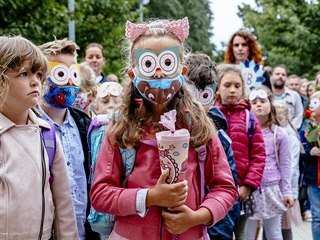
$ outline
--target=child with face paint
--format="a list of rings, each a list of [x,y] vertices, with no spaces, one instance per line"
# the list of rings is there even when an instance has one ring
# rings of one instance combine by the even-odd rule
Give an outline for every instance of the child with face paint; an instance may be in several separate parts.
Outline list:
[[[59,40],[55,40],[41,45],[40,48],[49,61],[50,70],[43,87],[43,97],[40,103],[39,110],[43,119],[50,122],[55,126],[57,134],[62,143],[68,172],[72,198],[77,224],[79,239],[98,239],[98,234],[92,232],[87,220],[90,208],[89,195],[88,197],[89,189],[88,178],[90,173],[89,164],[89,154],[87,142],[87,130],[90,124],[90,118],[85,112],[71,107],[75,100],[80,90],[81,80],[80,67],[76,60],[78,46],[73,42],[66,39]]]
[[[293,206],[293,200],[291,188],[291,175],[290,171],[291,159],[289,141],[286,130],[281,127],[277,118],[276,111],[272,103],[272,96],[271,91],[264,87],[252,90],[249,94],[249,98],[252,109],[259,121],[261,127],[267,155],[263,174],[259,189],[253,192],[254,200],[255,198],[254,214],[249,219],[247,229],[248,234],[247,239],[255,239],[256,231],[259,221],[262,221],[267,239],[282,239],[281,226],[280,219],[282,214],[289,208]]]
[[[224,115],[228,123],[228,128],[226,131],[232,141],[232,147],[234,154],[238,176],[239,190],[239,197],[241,202],[246,201],[249,197],[251,192],[255,191],[259,187],[264,168],[266,155],[264,143],[259,122],[255,119],[255,130],[251,139],[248,138],[247,128],[248,115],[246,111],[250,111],[250,103],[244,99],[245,92],[244,79],[240,69],[237,65],[226,64],[218,65],[218,82],[217,105]],[[235,227],[235,233],[236,239],[246,239],[246,226],[247,218],[245,215],[241,215],[238,223]]]
[[[212,120],[219,133],[218,132],[219,138],[224,148],[228,161],[236,186],[238,186],[237,174],[233,151],[231,148],[231,141],[225,132],[228,128],[228,124],[224,116],[218,107],[212,105],[214,101],[216,87],[218,79],[215,61],[214,63],[209,56],[201,53],[191,53],[186,56],[184,63],[188,69],[186,76],[191,85],[191,89],[196,99],[201,102],[203,106],[208,113],[208,115]],[[227,216],[207,230],[211,239],[233,239],[233,228],[240,216],[240,201],[238,200],[237,202],[228,213]]]
[[[119,110],[120,120],[110,126],[98,156],[94,179],[90,195],[93,207],[98,211],[112,214],[116,216],[115,227],[109,239],[206,239],[207,235],[205,225],[212,226],[224,216],[234,203],[237,197],[237,191],[222,147],[212,125],[200,103],[194,99],[184,82],[184,75],[187,69],[181,63],[183,56],[183,44],[187,37],[189,31],[188,18],[175,21],[159,20],[150,23],[136,24],[127,21],[126,30],[126,35],[129,45],[129,59],[128,72],[130,79],[124,87],[124,101]],[[176,129],[187,128],[190,133],[190,142],[186,180],[172,184],[165,183],[168,172],[161,174],[159,154],[155,137],[155,133],[165,129],[159,123],[161,115],[173,109],[177,110],[177,118]],[[208,192],[203,202],[200,201],[200,176],[198,171],[199,165],[196,148],[205,144],[207,151],[205,166],[205,176]],[[124,170],[119,148],[132,147],[136,149],[136,155],[134,167],[130,175],[126,179],[121,178]],[[142,101],[136,101],[137,95],[142,95]]]
[[[50,129],[50,124],[37,117],[31,109],[37,105],[41,91],[41,87],[46,75],[48,68],[47,60],[36,46],[25,38],[18,36],[0,36],[0,136],[1,140],[0,149],[0,190],[0,235],[4,239],[50,239],[53,232],[56,239],[77,239],[77,233],[67,172],[60,140],[56,142],[56,151],[49,172],[49,158],[41,140],[41,129]],[[52,183],[48,182],[50,176],[54,177]]]

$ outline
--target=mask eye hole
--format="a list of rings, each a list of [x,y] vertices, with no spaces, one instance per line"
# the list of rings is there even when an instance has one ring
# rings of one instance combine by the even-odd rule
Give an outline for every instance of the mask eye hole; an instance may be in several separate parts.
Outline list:
[[[211,104],[214,98],[214,92],[212,88],[208,87],[207,87],[199,93],[199,99],[202,104],[205,105]]]
[[[51,81],[57,85],[64,85],[68,83],[69,72],[68,71],[67,67],[63,65],[57,65],[52,68],[50,77]]]
[[[157,59],[156,55],[150,52],[144,52],[140,57],[138,61],[138,69],[141,75],[149,77],[153,76],[155,73],[157,63]]]
[[[76,86],[80,86],[81,84],[81,77],[78,69],[77,66],[73,65],[72,67],[71,65],[69,72],[70,70],[70,76],[74,85]]]
[[[159,63],[162,70],[165,75],[170,75],[174,74],[177,70],[178,66],[178,60],[176,55],[173,51],[167,50],[166,50],[159,55]]]

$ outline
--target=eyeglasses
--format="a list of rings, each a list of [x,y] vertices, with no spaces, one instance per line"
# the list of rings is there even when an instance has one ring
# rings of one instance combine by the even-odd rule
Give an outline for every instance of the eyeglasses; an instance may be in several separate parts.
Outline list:
[[[253,89],[255,90],[252,90],[249,94],[249,101],[253,101],[257,98],[266,99],[268,97],[268,93],[264,90],[261,89],[257,90]]]

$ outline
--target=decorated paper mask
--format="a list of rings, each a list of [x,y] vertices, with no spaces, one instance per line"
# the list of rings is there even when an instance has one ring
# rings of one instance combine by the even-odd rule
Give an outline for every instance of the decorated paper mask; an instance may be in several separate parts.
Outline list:
[[[257,89],[255,89],[251,91],[249,95],[249,101],[253,101],[258,98],[263,99],[264,99],[268,98],[268,94],[265,90],[261,89],[255,90]]]
[[[246,93],[249,93],[252,89],[259,88],[262,84],[264,80],[263,73],[264,75],[264,70],[263,70],[261,65],[255,63],[254,60],[250,61],[250,63],[247,59],[244,63],[240,62],[240,68],[242,73],[244,77],[245,83],[245,89]]]
[[[59,108],[67,108],[71,106],[75,100],[76,96],[80,90],[81,79],[80,72],[80,68],[79,64],[73,64],[69,67],[63,63],[55,62],[49,62],[50,70],[50,74],[47,79],[47,84],[44,90],[44,98],[48,104],[54,107]]]
[[[316,109],[320,104],[320,100],[317,98],[312,98],[311,100],[310,98],[309,108],[312,110]]]
[[[203,106],[207,106],[208,105],[213,103],[211,102],[213,102],[216,90],[216,84],[209,84],[211,85],[207,85],[203,90],[201,89],[197,89],[197,88],[193,86],[191,87],[193,91],[194,96],[197,100],[201,102]]]
[[[179,68],[179,48],[177,45],[176,47],[166,48],[162,50],[159,54],[154,53],[153,51],[144,49],[136,49],[136,63],[138,67],[139,72],[143,77],[138,77],[136,73],[135,75],[133,83],[138,90],[142,97],[155,104],[163,105],[164,104],[173,98],[182,85],[184,81],[184,77],[180,74],[173,78],[152,78],[156,75],[167,76],[175,75]]]

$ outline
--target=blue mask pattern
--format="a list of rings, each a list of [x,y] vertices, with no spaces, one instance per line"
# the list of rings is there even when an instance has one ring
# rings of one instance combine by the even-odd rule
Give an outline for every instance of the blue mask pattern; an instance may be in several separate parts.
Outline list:
[[[48,78],[48,85],[44,90],[44,98],[49,105],[56,108],[62,109],[67,108],[71,106],[75,100],[76,96],[79,92],[80,91],[80,87],[72,86],[58,86],[52,82],[50,78]]]
[[[182,74],[181,74],[176,77],[171,79],[166,78],[149,80],[141,78],[135,75],[133,83],[139,92],[141,96],[152,103],[159,105],[162,105],[166,103],[173,98],[173,97],[178,91],[181,87],[184,82],[184,78]]]

